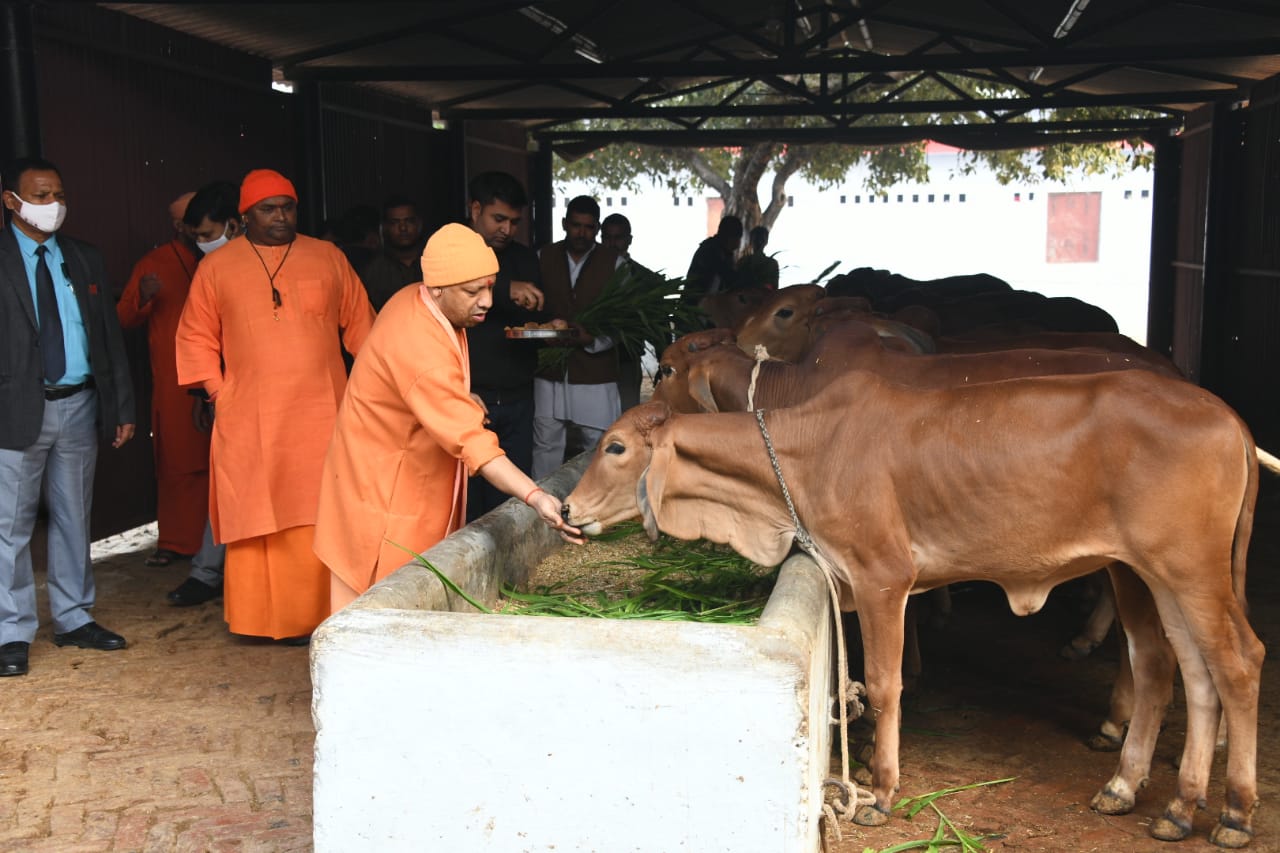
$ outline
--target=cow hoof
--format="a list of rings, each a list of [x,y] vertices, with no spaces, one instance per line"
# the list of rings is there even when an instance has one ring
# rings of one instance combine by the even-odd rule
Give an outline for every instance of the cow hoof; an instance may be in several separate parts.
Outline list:
[[[873,804],[860,806],[855,812],[854,817],[854,822],[859,825],[872,827],[885,825],[888,822],[890,815],[888,811],[883,811]]]
[[[864,787],[870,787],[873,780],[872,774],[868,767],[864,766],[860,766],[853,769],[852,776],[856,783]]]
[[[1090,750],[1098,752],[1117,752],[1122,748],[1123,742],[1123,737],[1117,737],[1109,735],[1103,732],[1097,732],[1086,741],[1086,745]]]
[[[1133,808],[1135,804],[1135,799],[1132,795],[1126,796],[1115,792],[1105,787],[1091,801],[1090,805],[1092,809],[1102,814],[1111,815],[1121,815],[1128,814]]]
[[[1098,644],[1087,638],[1082,635],[1075,638],[1061,649],[1060,653],[1063,658],[1073,661],[1077,661],[1085,659],[1097,648]]]
[[[1220,847],[1232,849],[1242,848],[1248,846],[1254,834],[1250,828],[1232,825],[1221,817],[1219,822],[1212,830],[1209,837],[1210,842]]]
[[[1150,828],[1150,835],[1154,838],[1164,841],[1178,841],[1183,840],[1191,834],[1192,828],[1190,822],[1184,823],[1170,817],[1167,813],[1154,821]]]

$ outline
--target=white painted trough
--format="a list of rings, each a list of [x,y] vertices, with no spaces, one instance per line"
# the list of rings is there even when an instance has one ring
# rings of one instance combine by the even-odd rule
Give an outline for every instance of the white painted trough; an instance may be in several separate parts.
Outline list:
[[[485,615],[448,593],[427,568],[408,564],[323,624],[312,637],[311,661],[315,726],[314,837],[316,851],[600,851],[813,853],[818,850],[823,779],[828,775],[832,675],[829,600],[824,579],[807,557],[788,560],[758,625],[740,626]],[[476,599],[493,604],[503,583],[519,585],[545,556],[564,544],[526,507],[514,500],[434,547],[426,556]],[[564,496],[588,464],[584,454],[543,482],[549,492]]]

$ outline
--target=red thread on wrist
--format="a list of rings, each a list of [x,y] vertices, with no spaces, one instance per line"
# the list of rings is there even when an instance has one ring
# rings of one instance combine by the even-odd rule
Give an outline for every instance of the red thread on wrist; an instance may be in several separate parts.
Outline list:
[[[523,500],[524,503],[528,504],[531,497],[537,492],[542,491],[541,487],[535,486],[535,488],[528,493]]]

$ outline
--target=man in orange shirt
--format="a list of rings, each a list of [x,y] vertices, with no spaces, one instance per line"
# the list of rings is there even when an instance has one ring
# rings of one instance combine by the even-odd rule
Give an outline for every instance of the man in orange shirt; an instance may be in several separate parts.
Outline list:
[[[211,447],[210,516],[216,540],[227,544],[224,589],[225,613],[231,632],[304,642],[329,611],[329,575],[312,551],[322,464],[347,379],[338,338],[351,354],[360,351],[375,316],[361,282],[337,246],[297,234],[297,194],[291,182],[272,170],[253,170],[241,184],[240,208],[246,219],[246,239],[235,240],[203,260],[197,269],[178,329],[176,355],[179,383],[203,386],[216,408]]]
[[[194,555],[200,547],[207,516],[208,486],[208,435],[196,429],[192,417],[192,397],[178,385],[174,353],[174,337],[200,253],[182,219],[195,192],[180,195],[168,208],[176,237],[150,251],[136,263],[116,309],[122,328],[147,327],[152,382],[151,429],[156,474],[158,538],[156,551],[145,561],[147,566],[162,567]]]
[[[485,412],[471,389],[466,329],[481,323],[492,304],[492,289],[500,264],[482,236],[463,224],[445,225],[428,240],[422,258],[423,284],[398,291],[384,307],[351,376],[325,460],[315,532],[315,552],[333,574],[329,601],[335,613],[374,583],[410,560],[402,547],[422,552],[464,524],[468,472],[474,472],[508,495],[521,498],[568,541],[582,543],[578,530],[565,525],[560,516],[561,501],[543,491],[502,452],[496,435],[483,427]]]

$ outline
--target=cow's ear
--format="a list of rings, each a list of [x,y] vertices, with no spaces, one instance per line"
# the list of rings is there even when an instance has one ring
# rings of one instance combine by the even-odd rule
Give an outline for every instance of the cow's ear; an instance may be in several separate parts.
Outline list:
[[[650,503],[647,482],[649,469],[647,466],[638,481],[637,488],[637,501],[644,528],[651,541],[657,541],[659,532],[655,515]]]
[[[690,396],[698,405],[702,411],[710,413],[718,413],[719,409],[711,390],[709,372],[704,364],[692,364],[687,370],[687,384]]]

